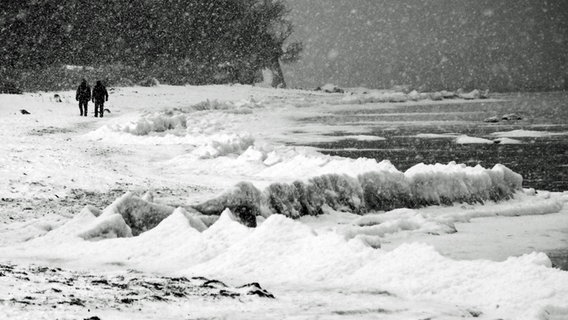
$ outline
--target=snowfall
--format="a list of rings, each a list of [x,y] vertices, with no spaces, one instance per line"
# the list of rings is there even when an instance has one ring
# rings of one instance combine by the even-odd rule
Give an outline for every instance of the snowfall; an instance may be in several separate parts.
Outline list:
[[[550,252],[568,247],[568,193],[523,188],[521,176],[501,164],[487,169],[452,162],[432,165],[419,163],[403,172],[387,159],[347,158],[325,155],[308,144],[345,139],[379,141],[364,124],[345,127],[305,122],[300,119],[341,111],[392,108],[407,104],[447,103],[445,93],[425,94],[362,90],[341,93],[275,89],[247,86],[163,86],[111,88],[105,118],[94,118],[91,103],[88,117],[80,117],[73,92],[44,92],[0,96],[0,319],[296,319],[568,319],[568,273],[552,263]],[[451,103],[469,103],[480,96],[474,93],[450,99]],[[499,132],[498,137],[515,144],[519,131]],[[480,143],[480,137],[458,136],[455,143]],[[351,132],[351,137],[333,135],[336,131]],[[523,136],[539,133],[523,130]]]

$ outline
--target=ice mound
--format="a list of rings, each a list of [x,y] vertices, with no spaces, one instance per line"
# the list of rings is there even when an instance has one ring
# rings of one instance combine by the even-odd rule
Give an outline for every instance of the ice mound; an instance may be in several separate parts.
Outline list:
[[[307,215],[320,215],[326,205],[335,210],[362,214],[370,211],[389,210],[397,208],[413,208],[430,205],[450,205],[455,202],[475,203],[489,200],[498,201],[512,198],[515,192],[522,190],[522,176],[499,164],[489,170],[480,166],[472,167],[452,162],[446,165],[431,165],[419,164],[402,173],[398,171],[380,171],[363,173],[355,177],[343,174],[326,174],[311,178],[306,181],[296,181],[292,183],[273,183],[262,191],[247,183],[240,183],[232,190],[216,198],[195,206],[197,210],[206,214],[220,214],[224,208],[230,208],[234,211],[243,210],[245,216],[260,214],[267,216],[271,214],[280,214],[295,218]]]
[[[201,217],[187,211],[183,208],[178,208],[171,214],[183,215],[191,227],[196,230],[200,232],[201,232],[205,231],[208,227]]]
[[[234,215],[238,221],[249,227],[256,227],[256,216],[261,215],[260,206],[261,208],[261,192],[250,183],[245,182],[241,182],[232,189],[228,191],[219,197],[194,206],[195,209],[206,215],[219,215],[228,208]]]
[[[98,240],[113,238],[118,238],[131,237],[133,234],[131,229],[126,223],[124,219],[121,215],[117,214],[108,215],[102,216],[98,219],[89,227],[77,235],[85,240],[89,240],[93,241]]]
[[[149,239],[158,239],[167,234],[171,234],[191,232],[194,234],[204,231],[207,227],[197,218],[189,216],[188,212],[182,208],[177,208],[167,217],[161,221],[153,228],[139,235],[142,240]]]
[[[382,171],[399,172],[390,161],[386,160],[378,162],[375,159],[361,158],[354,159],[325,155],[308,150],[296,149],[285,149],[283,150],[277,149],[266,154],[265,160],[263,162],[267,167],[256,175],[260,177],[276,179],[287,179],[291,178],[296,179],[300,177],[307,178],[319,176],[327,174],[345,174],[355,177],[366,172],[375,171]]]
[[[161,205],[146,201],[136,196],[129,192],[128,192],[116,200],[108,207],[104,210],[100,217],[107,217],[120,216],[132,231],[132,235],[135,236],[156,226],[173,212],[174,208],[169,206]]]
[[[176,108],[148,114],[143,116],[135,122],[132,122],[125,125],[119,125],[113,129],[140,136],[166,132],[176,135],[182,135],[187,134],[187,131],[193,131],[196,126],[199,130],[199,123],[198,119],[204,115],[197,112],[210,111],[222,111],[237,114],[245,114],[252,113],[252,109],[259,108],[263,106],[252,98],[251,99],[237,102],[222,102],[215,100],[212,101],[208,100],[183,108]]]
[[[96,225],[99,223],[96,219],[101,215],[102,211],[90,205],[87,205],[74,217],[58,228],[51,231],[41,238],[34,239],[34,241],[61,242],[65,242],[70,238],[80,237],[81,233],[88,232],[89,229],[96,229]],[[99,229],[101,235],[108,235],[120,233],[124,233],[126,235],[131,235],[131,231],[124,228],[125,224],[119,222],[119,225],[115,226],[109,226],[109,230],[107,231]],[[100,224],[108,226],[108,222],[104,221]],[[93,233],[90,233],[95,237],[99,237]]]
[[[57,229],[67,222],[67,219],[61,216],[53,214],[49,214],[41,218],[23,222],[19,222],[8,224],[0,224],[0,234],[3,234],[0,238],[0,246],[4,246],[27,241],[43,236],[53,230]]]
[[[254,144],[254,138],[249,134],[221,134],[212,136],[208,139],[207,143],[198,147],[191,153],[201,159],[206,159],[215,158],[231,154],[235,154],[239,155],[242,154]]]
[[[214,220],[206,219],[199,213],[181,208],[175,209],[169,206],[153,203],[153,194],[147,193],[141,198],[136,196],[129,191],[102,211],[95,207],[88,205],[75,217],[58,228],[48,233],[44,238],[56,241],[63,241],[70,238],[77,237],[91,241],[116,238],[127,238],[144,234],[149,231],[155,233],[164,228],[162,224],[173,219],[168,220],[174,213],[176,217],[182,217],[186,224],[199,232],[205,231]]]
[[[346,175],[330,174],[312,178],[306,183],[299,181],[289,184],[273,183],[264,191],[266,208],[272,213],[282,214],[289,217],[296,218],[307,215],[318,215],[323,213],[322,209],[325,204],[334,209],[339,210],[359,213],[362,202],[362,190],[356,179]]]
[[[367,211],[388,210],[396,208],[409,207],[415,207],[412,195],[410,183],[405,175],[398,171],[389,171],[387,172],[370,172],[359,175],[358,180],[362,189],[364,203]]]
[[[505,166],[498,164],[489,170],[478,165],[474,167],[468,167],[464,164],[458,164],[451,162],[446,165],[437,164],[433,165],[418,164],[407,170],[405,176],[409,183],[412,195],[417,204],[427,205],[438,204],[450,204],[454,202],[465,202],[470,203],[488,200],[499,201],[511,198],[516,191],[522,190],[522,177]]]
[[[149,115],[138,120],[138,121],[127,126],[122,130],[125,132],[140,136],[148,135],[151,133],[157,133],[169,131],[184,131],[187,127],[187,119],[185,115],[181,114],[166,114],[159,113],[155,114]]]
[[[545,266],[543,267],[551,268],[552,267],[552,263],[549,257],[545,254],[541,252],[531,252],[533,253],[523,255],[519,257],[511,257],[506,260],[505,263],[518,263],[520,262],[525,264],[536,265]]]
[[[226,101],[210,100],[206,100],[191,106],[190,109],[197,111],[220,110],[230,110],[236,113],[248,113],[250,109],[261,108],[265,106],[261,103],[252,98],[249,99],[235,102]]]

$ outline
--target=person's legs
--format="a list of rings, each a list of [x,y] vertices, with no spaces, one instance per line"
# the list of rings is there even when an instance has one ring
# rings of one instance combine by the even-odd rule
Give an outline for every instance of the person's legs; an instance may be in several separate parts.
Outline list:
[[[100,102],[99,106],[100,110],[99,109],[100,115],[101,119],[102,118],[104,113],[104,102]]]
[[[80,116],[83,116],[83,101],[79,101]]]
[[[96,118],[99,114],[101,118],[102,116],[103,118],[103,113],[104,111],[103,106],[103,102],[95,101],[95,116]]]
[[[86,117],[88,113],[88,100],[84,101],[83,100],[84,106],[83,110],[84,110],[83,116],[85,116]]]

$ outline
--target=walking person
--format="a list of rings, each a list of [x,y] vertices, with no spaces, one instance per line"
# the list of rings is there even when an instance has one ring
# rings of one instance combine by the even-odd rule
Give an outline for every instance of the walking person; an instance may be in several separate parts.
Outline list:
[[[109,100],[108,99],[108,93],[105,87],[101,82],[102,81],[97,81],[95,87],[93,88],[92,99],[95,105],[95,117],[98,117],[99,113],[101,118],[103,117],[104,111],[104,102]]]
[[[88,103],[91,98],[91,89],[90,87],[85,79],[83,79],[76,92],[76,100],[79,102],[80,116],[87,116],[88,108]]]

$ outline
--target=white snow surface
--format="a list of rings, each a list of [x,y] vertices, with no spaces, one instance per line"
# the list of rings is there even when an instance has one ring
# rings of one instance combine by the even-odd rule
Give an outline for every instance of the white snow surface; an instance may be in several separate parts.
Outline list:
[[[472,137],[465,135],[461,135],[456,138],[456,143],[459,144],[491,144],[495,143],[491,140],[485,139],[484,138]]]
[[[347,318],[370,319],[459,319],[476,316],[481,319],[568,319],[568,272],[551,267],[551,259],[543,252],[566,244],[567,194],[521,189],[522,177],[500,164],[493,168],[471,167],[455,163],[430,165],[418,164],[402,173],[391,162],[365,158],[351,159],[324,155],[311,148],[286,145],[328,138],[338,128],[300,124],[295,119],[345,107],[345,103],[390,102],[430,103],[439,97],[417,93],[383,92],[332,95],[321,93],[236,86],[176,87],[163,85],[149,88],[117,88],[111,91],[108,107],[112,112],[101,119],[79,117],[72,92],[59,92],[63,103],[52,101],[53,93],[37,93],[18,96],[0,95],[0,140],[0,195],[4,204],[0,229],[0,263],[33,263],[107,274],[130,270],[176,276],[205,276],[236,284],[259,282],[277,297],[273,300],[203,300],[174,305],[162,302],[110,310],[103,305],[96,306],[102,319],[159,318],[174,319],[189,315],[196,318],[259,319],[324,319]],[[322,217],[306,216],[296,220],[277,214],[257,218],[258,228],[249,228],[237,222],[238,218],[228,208],[218,217],[204,217],[190,206],[215,197],[244,180],[261,189],[273,183],[292,183],[331,174],[345,175],[347,180],[374,173],[386,188],[376,188],[380,196],[409,192],[429,203],[455,202],[451,205],[402,208],[360,216],[337,208],[324,207]],[[84,309],[62,305],[55,311],[40,306],[23,307],[8,301],[22,289],[0,276],[0,318],[17,319],[86,318]],[[484,229],[461,233],[463,226],[509,218],[509,230],[520,230],[514,219],[533,218],[532,227],[548,237],[533,237],[518,231],[521,241],[509,251],[496,252],[497,236],[484,242],[475,239]],[[358,125],[352,139],[377,140]],[[528,136],[525,131],[494,134],[500,138]],[[479,143],[481,138],[444,136],[462,141]],[[451,244],[435,244],[439,238],[452,239]],[[102,204],[109,189],[112,203]],[[460,245],[476,247],[464,254]],[[18,109],[27,109],[31,115],[21,115]],[[499,193],[498,203],[489,199]],[[25,210],[15,204],[25,201]]]
[[[568,132],[552,132],[544,131],[524,130],[512,130],[510,131],[496,132],[491,135],[503,138],[521,138],[526,137],[533,138],[544,137],[557,136],[568,135]]]

